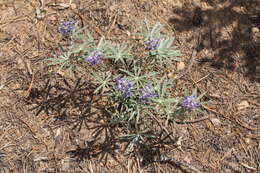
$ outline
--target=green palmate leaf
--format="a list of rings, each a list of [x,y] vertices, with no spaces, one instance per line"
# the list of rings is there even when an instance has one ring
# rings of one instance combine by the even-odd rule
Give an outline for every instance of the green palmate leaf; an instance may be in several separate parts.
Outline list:
[[[126,61],[129,60],[133,59],[133,57],[130,53],[131,48],[129,48],[127,44],[123,43],[125,44],[117,45],[115,45],[115,46],[111,44],[107,53],[106,58],[111,59],[113,59],[115,63],[116,62],[120,61],[121,63],[125,64]]]
[[[161,78],[161,80],[157,82],[154,81],[155,84],[156,82],[157,86],[155,87],[155,91],[156,90],[158,94],[158,98],[162,98],[164,99],[168,92],[167,89],[168,91],[171,87],[171,85],[170,81],[165,80],[165,78]],[[156,78],[155,80],[157,80]]]
[[[77,45],[95,45],[95,40],[88,30],[87,31],[86,27],[85,27],[81,29],[79,29],[73,34],[73,38],[78,42],[80,43],[74,43]]]
[[[175,38],[167,37],[164,36],[160,34],[162,26],[158,21],[152,28],[149,24],[145,19],[144,25],[140,29],[140,35],[142,35],[144,39],[145,43],[147,47],[145,48],[150,51],[147,54],[151,57],[151,61],[154,63],[159,63],[161,66],[171,61],[180,61],[181,59],[179,58],[180,54],[176,49],[176,48],[172,46],[174,39]],[[159,45],[158,43],[159,40]]]
[[[104,37],[102,37],[99,42],[96,49],[99,51],[101,51],[105,48],[103,47],[106,47],[106,42]]]
[[[166,39],[162,39],[157,49],[153,51],[150,52],[150,53],[155,60],[161,64],[161,65],[173,60],[176,61],[180,61],[181,59],[179,58],[180,54],[179,51],[175,50],[173,46],[172,48],[172,44],[174,39],[172,38],[167,37]]]
[[[63,55],[52,57],[54,58],[49,58],[44,61],[47,61],[48,63],[48,65],[60,65],[59,71],[60,70],[61,70],[65,68],[71,68],[73,65],[71,57],[71,53],[70,52],[66,52],[66,53],[61,54]],[[63,47],[62,50],[64,50]]]
[[[150,38],[154,39],[159,38],[161,37],[161,33],[160,31],[163,26],[158,22],[153,26],[145,19],[143,23],[141,24],[139,28],[139,32],[134,35],[138,35],[141,36],[146,40]]]
[[[160,31],[162,27],[162,26],[158,21],[153,27],[151,31],[150,30],[149,32],[150,28],[148,28],[148,35],[147,39],[150,38],[159,38],[160,36]]]
[[[74,42],[72,46],[71,51],[73,54],[77,54],[81,53],[84,54],[89,51],[89,50],[95,46],[95,44],[96,44],[94,39],[91,34],[87,31],[86,32],[88,33],[86,34],[85,34],[81,32],[85,31],[85,28],[83,28],[83,29],[78,31],[73,35],[76,40],[76,42]]]
[[[135,135],[129,139],[133,138],[132,139],[128,144],[125,151],[125,154],[128,154],[134,150],[134,147],[138,142],[140,138],[140,135]]]
[[[191,95],[193,96],[197,96],[197,88],[195,88],[192,93]]]
[[[109,90],[110,87],[111,89],[111,85],[112,79],[113,81],[112,74],[110,72],[102,73],[100,74],[92,72],[94,73],[91,74],[93,79],[94,79],[94,82],[92,82],[98,85],[98,86],[95,90],[94,92],[95,94],[101,91],[102,94],[105,90]]]
[[[145,84],[146,83],[150,83],[156,75],[157,74],[156,72],[152,72],[144,74],[143,75],[142,69],[137,67],[138,66],[134,66],[133,71],[134,72],[132,72],[122,69],[119,70],[125,73],[129,76],[129,78],[133,83],[135,85],[138,87],[139,87]]]
[[[205,92],[203,93],[197,97],[197,100],[199,100],[204,96],[205,96],[207,92]]]

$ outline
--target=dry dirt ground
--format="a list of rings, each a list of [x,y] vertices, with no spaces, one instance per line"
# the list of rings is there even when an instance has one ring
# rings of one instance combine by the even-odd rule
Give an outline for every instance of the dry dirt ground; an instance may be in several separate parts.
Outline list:
[[[104,172],[193,172],[188,167],[167,163],[149,162],[149,157],[155,153],[165,155],[188,163],[203,172],[239,173],[260,172],[260,38],[260,2],[256,0],[126,0],[74,0],[71,7],[67,6],[70,0],[44,0],[40,1],[16,0],[0,0],[0,124],[0,173],[18,172],[31,173],[42,172],[46,173],[63,172],[81,173],[86,172],[100,173]],[[57,30],[59,21],[63,19],[72,19],[81,27],[85,26],[94,33],[95,37],[105,36],[110,39],[116,38],[122,42],[130,37],[128,33],[136,30],[136,25],[146,18],[153,23],[158,21],[165,26],[163,32],[175,37],[175,45],[181,51],[185,64],[195,47],[198,51],[190,72],[173,84],[173,95],[181,95],[183,88],[198,88],[200,92],[208,91],[205,99],[212,101],[202,108],[204,113],[191,114],[181,120],[187,123],[170,123],[165,125],[161,119],[152,124],[157,131],[161,131],[166,140],[148,142],[131,154],[125,156],[124,151],[125,143],[118,142],[116,138],[120,131],[110,126],[104,117],[100,117],[89,107],[98,105],[99,98],[90,96],[91,86],[84,71],[71,75],[66,71],[57,72],[57,68],[47,66],[45,59],[51,57],[60,44],[66,43]],[[169,133],[170,137],[165,136],[165,130]],[[93,105],[89,106],[90,101]]]

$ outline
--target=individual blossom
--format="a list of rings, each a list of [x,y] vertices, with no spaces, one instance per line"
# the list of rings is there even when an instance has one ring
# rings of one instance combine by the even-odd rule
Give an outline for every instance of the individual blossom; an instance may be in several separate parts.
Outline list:
[[[116,89],[123,93],[124,96],[127,97],[131,96],[131,91],[132,83],[128,80],[125,78],[117,78],[115,81],[116,85],[115,86]]]
[[[200,105],[199,100],[198,102],[195,96],[185,96],[182,101],[181,104],[182,107],[187,110],[190,110],[198,108]]]
[[[140,90],[140,97],[138,97],[142,100],[146,100],[153,97],[156,97],[157,95],[153,89],[154,88],[150,85],[148,84],[146,85],[142,88]]]
[[[94,52],[91,52],[90,56],[89,56],[83,59],[86,61],[87,62],[88,62],[93,65],[97,64],[101,59],[102,58],[101,54],[97,51],[92,51]]]
[[[59,25],[58,31],[62,34],[66,36],[72,34],[72,33],[75,29],[75,23],[72,21],[61,21]]]
[[[150,51],[151,50],[156,50],[159,45],[160,39],[150,39],[149,37],[149,39],[144,42],[144,43],[146,46],[146,48],[145,49]]]

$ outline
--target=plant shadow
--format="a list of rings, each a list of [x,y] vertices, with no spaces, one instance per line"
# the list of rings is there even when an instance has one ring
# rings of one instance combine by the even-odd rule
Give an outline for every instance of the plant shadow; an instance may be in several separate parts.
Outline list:
[[[116,136],[117,134],[115,126],[109,123],[109,116],[102,105],[102,95],[94,94],[96,86],[89,81],[84,80],[84,76],[75,79],[69,78],[65,78],[59,74],[54,73],[52,74],[47,74],[37,77],[41,80],[36,82],[38,85],[32,88],[29,96],[27,97],[26,102],[31,108],[29,110],[35,113],[35,116],[41,116],[43,115],[53,117],[53,127],[57,128],[62,127],[69,129],[70,137],[71,144],[76,145],[76,149],[65,151],[67,155],[79,162],[88,159],[99,157],[99,160],[106,161],[109,156],[117,160],[115,156],[119,147],[116,143]],[[80,136],[81,133],[87,133],[87,136],[82,135]],[[57,143],[62,143],[63,138]],[[76,140],[81,142],[77,144]]]
[[[185,173],[188,173],[188,171],[181,166],[178,162],[166,161],[164,161],[159,158],[168,157],[161,152],[161,147],[158,147],[158,145],[166,144],[169,142],[165,142],[165,139],[167,140],[167,136],[166,138],[162,139],[160,139],[156,142],[152,143],[151,142],[147,142],[140,144],[139,145],[136,152],[139,154],[136,154],[140,157],[141,163],[140,161],[140,166],[143,167],[151,166],[153,162],[154,163],[157,162],[163,164],[169,164]],[[174,160],[176,160],[175,158]]]

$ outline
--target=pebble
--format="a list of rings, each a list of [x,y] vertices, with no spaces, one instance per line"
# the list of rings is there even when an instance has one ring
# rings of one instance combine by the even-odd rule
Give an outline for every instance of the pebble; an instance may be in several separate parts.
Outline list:
[[[76,6],[77,7],[75,3],[71,3],[70,6],[70,8],[74,10],[75,8],[76,10]]]
[[[175,74],[174,76],[173,72],[169,72],[167,75],[168,78],[170,79],[174,78]]]
[[[221,125],[221,121],[217,118],[211,118],[210,120],[214,126],[220,126]]]
[[[179,71],[184,69],[185,67],[185,66],[184,62],[178,62],[177,65],[177,70]]]
[[[253,27],[252,30],[253,33],[258,33],[259,31],[260,30],[256,27]]]

